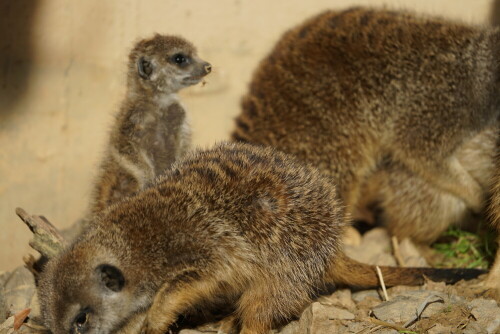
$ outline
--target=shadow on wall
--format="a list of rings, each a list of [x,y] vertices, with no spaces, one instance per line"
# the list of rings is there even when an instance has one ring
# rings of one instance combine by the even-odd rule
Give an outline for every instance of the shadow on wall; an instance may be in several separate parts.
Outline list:
[[[8,116],[27,91],[29,82],[33,56],[33,30],[35,14],[41,0],[0,0],[0,116]]]
[[[500,26],[500,0],[493,0],[492,3],[490,17],[490,23],[495,26]]]

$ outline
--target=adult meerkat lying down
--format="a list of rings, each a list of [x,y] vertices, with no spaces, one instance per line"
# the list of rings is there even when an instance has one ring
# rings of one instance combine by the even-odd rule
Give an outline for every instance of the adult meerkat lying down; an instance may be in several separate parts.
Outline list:
[[[223,297],[235,305],[236,311],[223,326],[223,332],[239,327],[242,333],[266,333],[272,326],[300,313],[318,289],[329,283],[363,287],[377,287],[378,281],[374,267],[362,264],[346,257],[343,252],[341,237],[347,222],[344,207],[338,199],[335,186],[314,167],[298,163],[293,157],[273,150],[244,144],[225,143],[208,150],[191,153],[179,161],[149,188],[107,208],[66,251],[49,261],[39,279],[39,297],[44,322],[53,333],[103,333],[140,331],[159,334],[166,332],[179,315],[187,313],[194,306],[210,306],[211,302]],[[381,267],[386,285],[423,283],[423,274],[432,279],[451,282],[476,276],[483,271],[467,269],[399,268]]]

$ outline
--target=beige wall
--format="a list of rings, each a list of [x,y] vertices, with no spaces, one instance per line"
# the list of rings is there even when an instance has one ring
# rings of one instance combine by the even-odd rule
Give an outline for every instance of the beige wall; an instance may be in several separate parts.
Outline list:
[[[135,0],[19,0],[0,2],[0,254],[0,270],[8,270],[20,264],[22,256],[28,252],[29,231],[14,214],[14,208],[19,206],[31,213],[42,213],[59,227],[66,227],[84,214],[90,187],[103,147],[113,112],[117,109],[123,93],[126,55],[134,40],[156,32],[183,35],[197,45],[201,56],[215,65],[205,87],[195,87],[180,94],[191,115],[195,145],[208,145],[228,137],[233,118],[238,112],[238,102],[257,63],[285,29],[326,8],[343,8],[357,4],[385,4],[393,8],[413,8],[419,11],[462,19],[468,22],[486,22],[490,8],[490,0],[431,0],[409,1],[287,0],[280,1],[258,0],[151,0],[147,1]]]

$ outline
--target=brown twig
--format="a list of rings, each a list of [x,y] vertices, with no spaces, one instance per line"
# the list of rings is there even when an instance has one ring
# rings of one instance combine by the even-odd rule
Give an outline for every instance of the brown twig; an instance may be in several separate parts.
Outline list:
[[[21,208],[16,208],[16,213],[27,226],[33,232],[34,236],[29,243],[31,247],[47,258],[51,258],[58,254],[67,244],[63,237],[60,233],[45,217],[36,215],[29,215],[26,211]]]

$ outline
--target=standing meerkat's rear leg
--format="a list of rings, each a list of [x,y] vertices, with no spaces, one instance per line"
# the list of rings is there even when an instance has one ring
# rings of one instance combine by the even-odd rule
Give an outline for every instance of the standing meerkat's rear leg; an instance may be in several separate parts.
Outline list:
[[[497,250],[494,263],[490,269],[487,278],[484,283],[486,288],[495,289],[498,296],[500,299],[500,237],[498,237],[497,240],[498,245],[499,245]]]
[[[489,206],[489,218],[491,226],[497,231],[497,242],[498,248],[496,253],[495,260],[489,272],[486,280],[484,283],[487,288],[495,289],[498,297],[500,298],[500,137],[497,137],[497,150],[495,158],[495,173],[493,177],[493,181]]]
[[[471,210],[477,213],[484,210],[486,202],[485,192],[477,180],[473,178],[471,174],[465,169],[455,155],[444,161],[442,165],[437,165],[432,161],[426,161],[423,163],[417,161],[412,157],[405,157],[399,161],[406,161],[405,165],[414,172],[420,175],[427,180],[437,188],[450,193],[458,198],[461,198]]]

